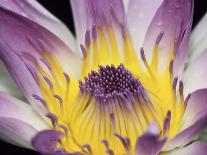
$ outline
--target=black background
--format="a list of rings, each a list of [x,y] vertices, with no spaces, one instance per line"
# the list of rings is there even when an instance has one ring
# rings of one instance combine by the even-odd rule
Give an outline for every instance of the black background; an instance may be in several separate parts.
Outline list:
[[[69,2],[69,0],[37,0],[49,10],[66,24],[70,29],[74,34],[74,28],[73,23],[72,14]],[[0,141],[0,155],[39,155],[39,154],[33,151],[21,148],[8,144],[4,142]],[[195,0],[195,6],[194,21],[193,26],[197,25],[196,24],[199,20],[204,14],[206,11],[207,13],[207,0]]]

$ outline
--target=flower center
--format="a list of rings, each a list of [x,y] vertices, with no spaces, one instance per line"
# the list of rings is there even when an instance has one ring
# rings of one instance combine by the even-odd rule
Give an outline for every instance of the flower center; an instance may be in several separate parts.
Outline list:
[[[84,83],[82,82],[80,82],[80,86],[82,89],[84,88],[88,91],[92,92],[95,97],[103,97],[106,99],[109,97],[117,95],[124,95],[128,93],[129,92],[134,93],[138,91],[142,86],[139,80],[133,77],[133,76],[130,71],[127,70],[123,65],[124,64],[120,64],[117,68],[113,65],[109,66],[108,64],[106,67],[100,66],[98,72],[94,71],[88,74],[88,79],[86,76]]]

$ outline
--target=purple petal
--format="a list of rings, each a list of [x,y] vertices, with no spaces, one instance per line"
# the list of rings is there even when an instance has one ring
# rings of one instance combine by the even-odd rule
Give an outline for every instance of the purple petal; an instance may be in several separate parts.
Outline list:
[[[80,63],[80,59],[75,56],[74,54],[70,53],[70,49],[59,39],[51,33],[42,27],[25,18],[18,15],[2,8],[0,8],[0,39],[1,37],[0,46],[0,56],[2,60],[5,64],[8,70],[16,81],[18,85],[21,89],[24,94],[31,103],[35,102],[31,96],[33,94],[41,96],[39,88],[35,78],[36,66],[36,61],[43,61],[45,54],[50,54],[54,56],[58,60],[60,64],[63,69],[68,68],[65,71],[78,77],[77,67],[78,63]]]
[[[135,155],[154,155],[159,153],[164,145],[167,139],[166,138],[160,139],[159,130],[156,124],[154,123],[152,123],[148,128],[147,132],[144,135],[137,139],[136,145],[135,148]]]
[[[187,127],[192,125],[196,122],[207,116],[206,110],[207,112],[207,89],[201,89],[192,93],[190,98],[187,104],[187,105],[183,118],[183,128],[187,128]]]
[[[42,130],[48,128],[47,124],[46,124],[34,110],[31,106],[11,96],[1,93],[0,94],[0,117],[8,117],[17,119],[25,122],[31,125],[36,129],[38,130]]]
[[[130,0],[128,6],[127,17],[130,34],[131,34],[134,45],[137,51],[143,46],[144,39],[148,28],[158,8],[161,4],[163,0],[155,0],[148,2],[150,1],[142,0]]]
[[[0,0],[0,6],[4,7],[19,14],[32,20],[46,28],[55,34],[61,39],[70,47],[74,49],[76,48],[75,45],[75,40],[72,34],[64,24],[49,12],[41,5],[35,0],[19,0]]]
[[[64,134],[58,131],[54,130],[46,130],[39,132],[32,140],[32,144],[36,150],[38,150],[40,153],[48,155],[82,155],[82,153],[69,153],[64,150],[64,148],[57,148],[57,146],[61,139],[64,135]]]
[[[1,139],[2,139],[15,145],[17,145],[22,147],[33,148],[31,144],[32,137],[38,132],[36,129],[29,124],[21,120],[13,118],[7,117],[1,117],[0,115],[0,135]]]
[[[180,73],[180,70],[182,70],[184,66],[184,61],[186,57],[186,52],[188,44],[189,38],[189,36],[191,29],[193,14],[193,0],[182,0],[184,1],[176,0],[171,1],[169,0],[164,0],[164,1],[157,11],[148,29],[145,39],[144,45],[145,49],[148,53],[149,56],[151,56],[151,51],[153,51],[153,46],[155,43],[156,39],[161,32],[164,32],[164,35],[159,45],[159,52],[160,58],[159,63],[161,63],[159,67],[163,67],[167,66],[165,64],[169,62],[169,57],[170,53],[174,48],[176,57],[175,65],[174,69],[176,74]],[[163,70],[163,68],[160,69]]]
[[[168,150],[181,146],[184,146],[196,138],[201,131],[207,126],[207,112],[206,114],[207,108],[207,89],[201,89],[203,90],[198,90],[193,93],[192,93],[187,105],[186,110],[184,114],[183,122],[181,130],[181,132],[176,135],[167,145],[165,149],[169,149]]]
[[[45,111],[44,107],[39,103],[35,101],[32,97],[32,94],[36,94],[40,95],[40,91],[38,86],[30,72],[27,67],[22,61],[7,45],[0,43],[0,56],[2,60],[6,66],[12,77],[13,77],[17,84],[21,89],[21,90],[30,102],[31,103],[35,103],[34,107],[40,109],[42,112]]]
[[[207,151],[207,144],[203,142],[199,141],[197,141],[185,147],[177,149],[174,150],[169,152],[165,152],[164,155],[205,155]]]
[[[207,83],[206,79],[207,73],[206,67],[207,69],[207,61],[206,63],[207,57],[207,48],[197,59],[190,64],[189,65],[184,73],[184,86],[185,84],[184,90],[185,94],[187,94],[193,92],[198,89],[200,89],[207,88]]]
[[[91,30],[93,26],[99,27],[102,26],[107,26],[115,22],[119,24],[124,24],[125,22],[125,12],[123,2],[122,0],[112,0],[114,1],[108,0],[95,0],[97,1],[91,0],[70,0],[72,7],[74,17],[75,25],[76,32],[79,44],[85,43],[84,42],[84,37],[87,29]]]

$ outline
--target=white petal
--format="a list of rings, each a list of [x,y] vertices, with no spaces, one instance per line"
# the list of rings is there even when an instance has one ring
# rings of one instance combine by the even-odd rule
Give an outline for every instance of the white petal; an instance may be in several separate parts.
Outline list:
[[[184,87],[185,85],[184,90],[185,95],[188,95],[188,93],[191,93],[198,89],[207,88],[207,79],[206,81],[207,73],[207,69],[206,71],[207,65],[207,50],[204,51],[204,52],[191,63],[190,64],[184,73],[184,79],[183,77]]]
[[[12,78],[11,77],[4,65],[0,60],[0,76],[1,74],[0,79],[0,92],[5,92],[11,95],[11,96],[15,96],[15,97],[23,99],[24,97],[20,90],[18,88],[16,84]]]
[[[31,141],[34,136],[38,133],[38,131],[30,125],[25,122],[14,118],[6,117],[0,117],[0,135],[1,139],[5,140],[6,141],[15,145],[23,147],[30,148],[32,149]]]
[[[67,27],[58,19],[48,11],[41,5],[35,0],[0,0],[0,6],[2,6],[8,9],[26,17],[36,22],[49,30],[55,34],[61,39],[74,51],[76,51],[76,45],[74,37]]]
[[[190,62],[191,62],[203,52],[207,47],[207,27],[206,29],[207,21],[207,14],[205,14],[205,15],[193,30],[192,34],[191,35],[189,47],[189,54]]]
[[[0,94],[0,117],[8,117],[13,118],[24,121],[25,122],[29,124],[35,128],[36,130],[40,130],[47,129],[48,127],[46,123],[46,121],[45,123],[38,114],[39,113],[35,112],[31,106],[15,98],[5,94],[1,93]]]
[[[151,22],[158,8],[161,4],[163,0],[153,0],[149,2],[150,1],[144,0],[130,0],[128,6],[127,18],[128,20],[129,28],[132,38],[132,39],[137,50],[138,52],[143,45],[146,33]]]

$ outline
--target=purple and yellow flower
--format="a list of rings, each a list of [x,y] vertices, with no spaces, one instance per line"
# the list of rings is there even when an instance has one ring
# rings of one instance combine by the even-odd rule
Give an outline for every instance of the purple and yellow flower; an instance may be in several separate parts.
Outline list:
[[[45,155],[102,155],[106,154],[113,155],[155,155],[159,154],[168,155],[204,155],[207,150],[207,145],[197,137],[207,124],[207,83],[206,79],[207,51],[205,51],[206,35],[205,25],[207,21],[206,16],[194,30],[190,39],[193,13],[193,0],[158,0],[149,2],[145,0],[131,0],[123,2],[122,0],[71,0],[76,30],[77,42],[64,25],[35,1],[23,0],[0,0],[0,57],[5,66],[27,100],[22,97],[21,93],[15,94],[15,88],[4,70],[0,71],[3,81],[0,88],[6,93],[0,93],[0,132],[1,138],[16,145],[33,149]]]

